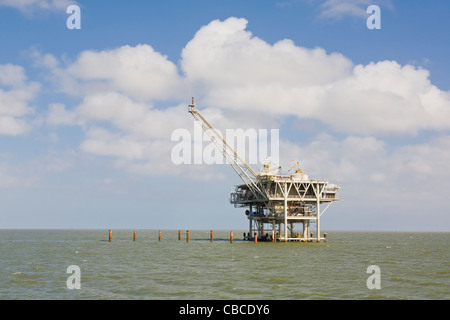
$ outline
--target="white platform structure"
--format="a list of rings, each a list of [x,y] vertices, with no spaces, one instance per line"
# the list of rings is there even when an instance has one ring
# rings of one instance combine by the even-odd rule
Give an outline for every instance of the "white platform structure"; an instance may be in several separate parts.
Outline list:
[[[230,203],[237,208],[248,208],[245,212],[249,221],[249,231],[245,238],[252,241],[256,236],[259,241],[317,241],[326,240],[326,234],[322,235],[320,228],[320,218],[334,201],[341,200],[338,193],[340,186],[333,184],[329,184],[327,179],[323,180],[310,180],[307,174],[302,171],[298,162],[295,166],[295,172],[290,175],[278,175],[278,168],[270,169],[270,161],[266,162],[260,172],[256,173],[237,153],[227,142],[224,138],[202,115],[195,106],[193,97],[192,102],[188,107],[188,111],[201,126],[242,180],[243,184],[237,185],[230,195]],[[316,231],[314,236],[311,227],[315,222]]]

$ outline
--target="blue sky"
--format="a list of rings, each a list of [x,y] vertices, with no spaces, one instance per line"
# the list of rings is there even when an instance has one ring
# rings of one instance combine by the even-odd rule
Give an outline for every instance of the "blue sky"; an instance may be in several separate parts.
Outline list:
[[[247,221],[241,209],[235,209],[227,202],[231,187],[240,182],[231,167],[224,165],[174,165],[170,160],[171,132],[178,128],[192,129],[192,120],[186,109],[192,95],[218,128],[280,128],[280,163],[286,172],[293,159],[300,160],[309,176],[328,179],[342,186],[342,201],[331,206],[321,221],[323,230],[376,230],[449,231],[448,196],[450,173],[450,92],[449,67],[450,45],[448,39],[450,5],[445,1],[306,0],[254,1],[82,1],[55,0],[0,1],[0,127],[0,215],[0,228],[164,228],[247,229]],[[77,3],[81,10],[81,30],[68,30],[66,7]],[[382,29],[368,30],[366,8],[372,4],[380,5]]]

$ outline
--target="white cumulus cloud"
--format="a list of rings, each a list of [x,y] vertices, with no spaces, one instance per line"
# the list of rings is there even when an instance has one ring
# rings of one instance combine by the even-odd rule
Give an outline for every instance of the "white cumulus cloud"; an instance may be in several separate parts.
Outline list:
[[[9,64],[0,65],[0,134],[13,136],[23,134],[29,131],[31,128],[27,117],[34,113],[34,109],[29,105],[36,95],[39,90],[40,85],[35,82],[28,82],[27,79],[24,68],[20,66]]]
[[[430,83],[428,71],[408,65],[402,66],[394,61],[386,61],[374,62],[367,65],[354,65],[348,58],[338,53],[327,53],[324,49],[318,48],[310,49],[298,46],[289,40],[282,40],[272,45],[252,35],[246,28],[247,23],[245,19],[230,18],[222,22],[217,20],[201,28],[183,50],[181,64],[187,80],[204,95],[204,100],[207,105],[228,109],[250,110],[272,114],[282,114],[319,120],[337,131],[352,134],[388,134],[392,133],[413,134],[422,129],[450,129],[450,93],[441,90]]]
[[[182,79],[178,74],[178,70],[176,65],[167,59],[167,57],[157,52],[149,45],[142,44],[134,47],[124,46],[111,50],[106,50],[98,52],[94,51],[83,51],[75,62],[67,68],[67,74],[82,83],[83,93],[90,92],[108,91],[113,90],[126,94],[136,99],[147,100],[162,100],[176,96],[182,87]]]

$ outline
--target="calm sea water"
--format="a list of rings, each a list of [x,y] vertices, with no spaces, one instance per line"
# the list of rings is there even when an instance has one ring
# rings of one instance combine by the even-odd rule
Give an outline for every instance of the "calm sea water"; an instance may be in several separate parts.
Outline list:
[[[186,244],[184,230],[182,240],[178,241],[178,231],[162,230],[162,240],[158,241],[158,230],[137,230],[137,242],[132,241],[132,230],[113,230],[112,242],[108,242],[108,230],[0,230],[0,299],[208,299],[429,299],[450,299],[450,233],[342,232],[328,232],[328,241],[319,243],[256,243],[241,241],[243,231],[234,231],[234,243],[229,243],[229,231],[214,231],[214,243],[209,241],[209,230],[199,231],[190,231],[190,242]],[[66,269],[70,264],[80,267],[80,289],[68,290],[66,282],[69,276]],[[373,264],[380,268],[381,289],[368,289],[366,282],[370,275],[366,269]]]

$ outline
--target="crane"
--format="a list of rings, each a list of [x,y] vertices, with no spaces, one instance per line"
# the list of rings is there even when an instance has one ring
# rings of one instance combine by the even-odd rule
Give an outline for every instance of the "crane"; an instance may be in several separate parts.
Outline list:
[[[277,241],[312,241],[316,239],[319,243],[322,239],[326,240],[326,233],[322,238],[320,230],[320,217],[328,208],[331,203],[340,199],[338,194],[339,186],[334,184],[329,184],[327,179],[321,180],[312,180],[301,170],[298,161],[295,165],[295,172],[289,176],[281,176],[276,173],[281,167],[275,168],[276,172],[270,168],[270,159],[267,159],[261,171],[256,173],[250,166],[229,144],[219,131],[212,126],[198,110],[192,97],[192,102],[188,107],[188,111],[194,118],[225,158],[244,183],[236,186],[230,195],[230,201],[236,208],[249,207],[245,212],[249,221],[249,231],[246,240],[259,239]],[[311,232],[310,223],[316,223],[317,229],[315,238]],[[300,222],[303,226],[303,232],[296,232],[294,226]],[[321,205],[325,203],[325,208]]]
[[[188,110],[203,130],[210,138],[211,140],[222,153],[223,156],[243,181],[255,198],[261,197],[264,199],[268,199],[266,192],[258,186],[256,182],[257,178],[257,174],[246,161],[242,159],[240,155],[233,149],[219,131],[214,128],[204,117],[196,107],[194,100],[192,96],[192,103],[188,106]]]

